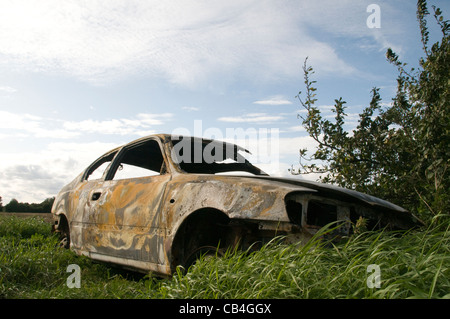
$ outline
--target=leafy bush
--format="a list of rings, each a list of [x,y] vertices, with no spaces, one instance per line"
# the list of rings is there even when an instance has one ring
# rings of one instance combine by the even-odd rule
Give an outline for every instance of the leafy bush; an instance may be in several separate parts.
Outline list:
[[[442,35],[442,39],[429,47],[429,32],[427,26],[427,18],[429,14],[425,0],[419,0],[417,6],[417,15],[425,57],[420,59],[418,70],[406,70],[406,63],[399,62],[399,58],[390,48],[386,54],[387,60],[398,69],[397,93],[391,106],[383,108],[378,87],[373,89],[370,104],[360,115],[358,126],[350,133],[344,129],[346,115],[345,110],[345,101],[336,98],[333,111],[335,115],[334,121],[323,117],[316,105],[316,81],[312,80],[313,69],[305,63],[303,68],[306,88],[305,98],[300,91],[297,96],[308,113],[302,119],[302,123],[308,133],[319,145],[310,158],[306,158],[307,149],[300,150],[301,166],[298,173],[321,173],[323,182],[335,184],[374,195],[393,202],[408,209],[429,223],[438,222],[440,218],[449,221],[450,195],[448,191],[450,187],[450,44],[449,34],[450,28],[449,20],[444,20],[441,10],[433,6],[434,17]],[[307,160],[306,165],[302,160]]]

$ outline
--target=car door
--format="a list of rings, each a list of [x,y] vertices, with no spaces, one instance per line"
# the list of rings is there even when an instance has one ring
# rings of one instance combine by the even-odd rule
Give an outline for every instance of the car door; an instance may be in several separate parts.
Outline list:
[[[160,208],[166,185],[170,178],[170,174],[166,170],[165,160],[158,140],[150,139],[123,148],[110,166],[104,182],[91,189],[89,196],[90,205],[85,214],[91,214],[96,227],[91,235],[92,250],[95,254],[103,256],[91,256],[103,260],[126,264],[130,264],[130,260],[135,261],[133,265],[142,268],[144,263],[162,264],[163,258],[159,256],[163,252],[164,231],[160,226]]]
[[[107,171],[118,151],[114,150],[102,156],[90,165],[82,176],[80,182],[72,192],[70,199],[69,207],[72,207],[72,215],[70,216],[71,232],[71,244],[72,248],[81,253],[86,253],[95,250],[97,234],[97,218],[95,213],[97,208],[97,204],[94,198],[100,194],[104,184],[104,179]]]

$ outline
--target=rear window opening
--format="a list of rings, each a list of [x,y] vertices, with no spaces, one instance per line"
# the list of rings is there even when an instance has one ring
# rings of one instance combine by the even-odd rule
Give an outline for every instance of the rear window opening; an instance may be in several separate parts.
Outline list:
[[[322,227],[328,224],[337,220],[337,206],[335,205],[328,204],[315,200],[311,200],[308,204],[306,220],[307,225],[314,226]]]
[[[113,152],[113,153],[106,155],[99,159],[89,168],[85,174],[84,179],[85,180],[97,180],[102,178],[106,170],[110,164],[117,152]]]

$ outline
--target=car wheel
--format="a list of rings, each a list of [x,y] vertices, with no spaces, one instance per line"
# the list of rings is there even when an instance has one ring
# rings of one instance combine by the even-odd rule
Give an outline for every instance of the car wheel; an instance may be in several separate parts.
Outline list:
[[[60,239],[59,246],[62,248],[68,249],[70,247],[70,243],[69,236],[67,234],[63,234],[65,235],[62,235]]]
[[[60,217],[60,218],[57,229],[54,230],[58,233],[59,233],[59,241],[58,246],[66,249],[70,248],[70,232],[69,227],[67,221],[64,217]]]

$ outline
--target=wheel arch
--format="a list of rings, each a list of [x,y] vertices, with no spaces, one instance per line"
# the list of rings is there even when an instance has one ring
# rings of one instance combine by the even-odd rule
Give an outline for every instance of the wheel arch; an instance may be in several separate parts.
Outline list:
[[[227,227],[230,222],[229,216],[221,210],[214,208],[209,207],[199,209],[186,216],[177,229],[174,235],[170,251],[171,259],[170,265],[173,271],[179,265],[186,267],[190,266],[184,264],[185,261],[189,256],[191,252],[203,246],[211,246],[218,247],[227,244]]]

